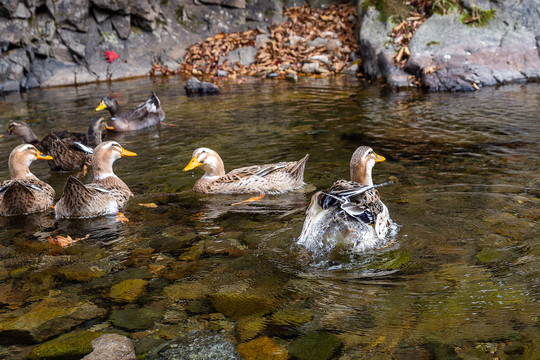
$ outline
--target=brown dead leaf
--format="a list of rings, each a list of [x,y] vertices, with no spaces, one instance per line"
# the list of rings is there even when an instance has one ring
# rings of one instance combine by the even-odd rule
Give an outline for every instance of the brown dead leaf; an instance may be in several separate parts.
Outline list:
[[[425,68],[424,69],[423,73],[426,75],[432,74],[432,73],[436,72],[437,69],[436,66],[429,66]]]
[[[59,245],[63,247],[70,245],[81,240],[82,240],[86,239],[90,237],[90,234],[87,234],[85,237],[81,238],[71,238],[71,236],[67,235],[68,236],[63,236],[57,235],[55,239],[50,236],[46,239],[52,244],[55,245]]]
[[[157,208],[158,206],[157,204],[153,203],[139,203],[138,205],[143,207],[150,208]]]

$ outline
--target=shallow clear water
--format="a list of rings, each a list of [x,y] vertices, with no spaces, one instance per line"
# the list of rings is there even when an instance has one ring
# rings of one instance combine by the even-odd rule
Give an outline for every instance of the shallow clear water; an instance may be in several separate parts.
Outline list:
[[[516,85],[458,94],[426,94],[414,91],[390,92],[377,86],[367,87],[353,78],[302,79],[298,84],[250,79],[242,85],[228,85],[221,96],[186,98],[181,78],[137,80],[35,91],[1,98],[0,131],[13,119],[27,120],[39,137],[58,128],[84,132],[102,95],[116,95],[123,106],[134,106],[156,91],[171,125],[111,137],[139,156],[117,160],[114,170],[136,194],[124,211],[130,222],[124,225],[107,218],[55,222],[52,214],[2,219],[0,234],[0,288],[11,287],[19,298],[0,291],[0,322],[48,297],[67,295],[92,302],[107,311],[106,315],[68,330],[122,330],[134,338],[142,354],[158,343],[192,329],[222,331],[236,344],[265,334],[286,348],[296,339],[317,330],[336,335],[342,344],[335,358],[535,358],[539,352],[540,278],[539,206],[540,183],[540,84]],[[356,255],[333,253],[324,259],[312,257],[294,244],[303,224],[304,213],[313,192],[348,176],[350,155],[359,145],[368,145],[388,160],[374,167],[375,183],[392,179],[397,183],[379,190],[399,230],[392,246]],[[190,190],[202,171],[182,172],[194,149],[203,145],[220,152],[227,170],[251,164],[298,160],[309,152],[304,191],[269,197],[255,203],[231,207],[246,196],[215,196],[195,194]],[[144,292],[133,305],[111,300],[111,287],[129,278],[149,281]],[[135,327],[114,318],[120,310],[154,310],[156,323]],[[34,163],[31,171],[54,187],[59,198],[68,173],[51,173],[45,163]],[[7,157],[19,141],[9,138],[0,140],[0,180],[8,178]],[[48,243],[48,235],[86,236],[90,237],[63,249]],[[263,326],[253,335],[246,335],[242,324],[253,317],[262,319]],[[174,284],[198,289],[195,296],[171,295]],[[286,310],[294,314],[287,325],[277,320]],[[99,276],[83,276],[88,269],[98,270]],[[6,348],[11,357],[15,349]]]

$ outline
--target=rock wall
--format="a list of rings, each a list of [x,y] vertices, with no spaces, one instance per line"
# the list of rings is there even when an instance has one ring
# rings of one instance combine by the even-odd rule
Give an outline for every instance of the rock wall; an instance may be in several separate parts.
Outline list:
[[[77,84],[147,75],[154,61],[176,69],[181,61],[187,47],[211,34],[243,30],[249,27],[262,27],[282,21],[282,1],[277,0],[72,0],[0,0],[0,93],[15,92],[29,88],[71,84]],[[119,55],[119,59],[109,64],[103,52],[112,50]]]
[[[517,82],[540,80],[540,0],[463,0],[462,5],[469,10],[475,7],[485,10],[496,10],[495,17],[484,27],[474,27],[463,24],[455,12],[445,16],[435,14],[422,24],[413,36],[409,44],[410,56],[404,68],[398,68],[393,61],[396,51],[388,34],[394,25],[391,19],[383,22],[376,8],[361,6],[363,1],[359,0],[359,9],[364,9],[359,16],[360,23],[358,36],[366,75],[372,78],[382,78],[391,86],[395,88],[411,86],[411,75],[420,80],[423,87],[430,91],[451,91],[472,90],[484,86]]]

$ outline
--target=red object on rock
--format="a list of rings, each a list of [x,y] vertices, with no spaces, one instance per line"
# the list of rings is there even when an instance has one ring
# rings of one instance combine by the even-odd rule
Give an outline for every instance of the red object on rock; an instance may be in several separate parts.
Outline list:
[[[109,63],[112,63],[114,60],[119,59],[119,55],[115,52],[111,50],[112,51],[105,51],[105,56],[106,56]]]

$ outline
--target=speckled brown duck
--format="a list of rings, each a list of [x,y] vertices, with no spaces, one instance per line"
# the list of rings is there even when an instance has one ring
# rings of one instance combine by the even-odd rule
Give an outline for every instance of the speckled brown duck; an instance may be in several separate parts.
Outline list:
[[[46,136],[40,141],[27,123],[23,121],[13,121],[9,124],[8,129],[3,135],[15,135],[21,138],[22,143],[31,144],[43,153],[51,155],[53,159],[48,162],[51,170],[58,171],[73,171],[84,170],[90,163],[89,159],[87,155],[92,152],[93,148],[103,141],[102,139],[105,129],[113,129],[108,126],[105,119],[101,117],[93,120],[89,125],[87,133],[70,132],[68,131],[54,132]]]
[[[61,219],[66,218],[70,219],[77,218],[88,218],[97,216],[118,214],[121,209],[125,206],[127,202],[133,195],[128,186],[119,178],[114,173],[112,167],[113,163],[121,157],[132,156],[136,156],[136,154],[126,150],[118,143],[114,141],[107,141],[99,145],[94,149],[93,158],[93,182],[86,185],[71,175],[67,181],[62,196],[55,206],[56,218]]]
[[[372,177],[372,169],[376,162],[383,162],[385,158],[376,154],[369,146],[361,146],[353,153],[350,164],[351,181],[345,180],[336,181],[330,188],[315,193],[308,208],[301,235],[297,242],[312,250],[319,249],[337,244],[358,251],[366,250],[375,246],[377,242],[387,234],[390,219],[388,210],[380,198],[380,194],[373,184]]]
[[[0,215],[8,216],[13,215],[22,215],[45,211],[53,204],[55,192],[51,186],[40,180],[30,172],[29,165],[36,160],[52,160],[51,156],[42,154],[37,148],[29,144],[22,144],[13,149],[9,157],[9,167],[10,179],[0,183]]]
[[[308,160],[309,155],[295,162],[283,162],[272,164],[256,165],[233,170],[228,173],[225,173],[224,163],[217,152],[208,148],[199,148],[194,151],[191,161],[184,169],[184,171],[192,170],[197,167],[201,167],[206,173],[194,184],[194,191],[201,193],[242,194],[256,193],[261,194],[279,194],[299,188],[304,184],[303,179],[306,161]]]
[[[156,94],[152,92],[151,96],[148,100],[129,110],[121,112],[118,102],[114,99],[108,96],[101,99],[99,106],[96,109],[96,111],[107,109],[111,116],[112,126],[116,132],[124,132],[138,130],[157,125],[165,119],[165,113],[161,107],[160,101]]]

